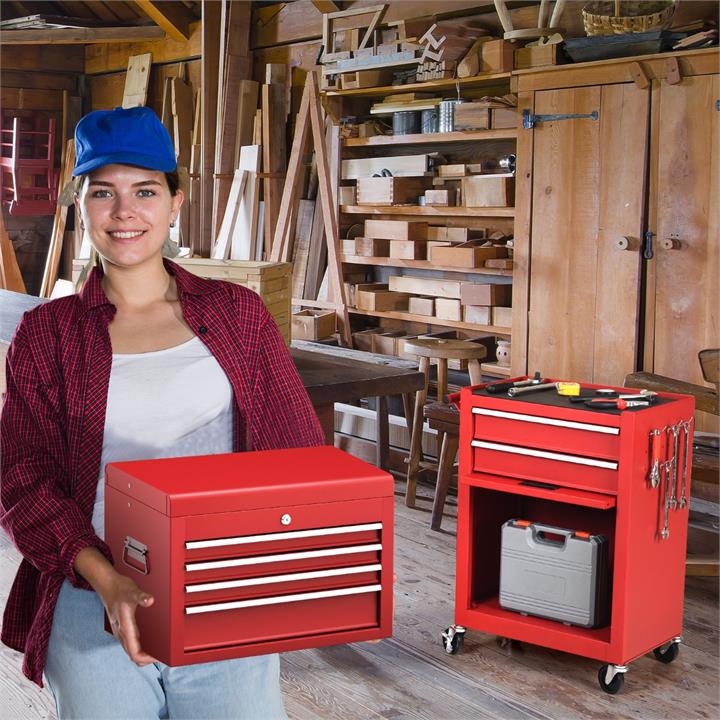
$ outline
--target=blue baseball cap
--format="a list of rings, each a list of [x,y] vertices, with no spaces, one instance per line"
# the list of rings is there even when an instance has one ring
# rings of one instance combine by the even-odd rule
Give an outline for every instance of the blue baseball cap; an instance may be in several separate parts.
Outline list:
[[[135,107],[126,109],[118,107],[113,110],[102,110],[94,111],[82,117],[75,129],[75,141],[76,159],[73,176],[83,175],[105,165],[114,163],[132,165],[164,172],[176,170],[176,159],[173,143],[168,132],[156,114],[149,107]]]

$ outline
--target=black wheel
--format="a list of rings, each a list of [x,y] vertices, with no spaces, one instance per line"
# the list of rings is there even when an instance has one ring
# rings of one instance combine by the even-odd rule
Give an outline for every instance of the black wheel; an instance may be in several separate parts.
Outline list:
[[[668,664],[672,662],[678,657],[679,651],[679,643],[673,642],[668,646],[664,652],[663,652],[661,647],[652,651],[654,655],[661,663]]]
[[[464,636],[464,632],[458,632],[453,629],[455,628],[447,628],[442,635],[443,645],[448,654],[454,655],[460,652],[463,648]]]
[[[624,673],[617,672],[609,683],[606,682],[606,673],[610,665],[603,665],[598,672],[598,679],[601,689],[608,694],[617,694],[624,688]]]

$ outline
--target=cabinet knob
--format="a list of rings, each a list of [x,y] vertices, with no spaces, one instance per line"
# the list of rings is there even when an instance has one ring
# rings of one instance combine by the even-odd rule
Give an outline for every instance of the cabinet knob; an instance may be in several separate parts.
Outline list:
[[[615,240],[614,245],[614,249],[622,251],[628,250],[630,251],[638,249],[640,244],[638,239],[627,236],[621,236]]]
[[[676,236],[672,235],[671,236],[662,240],[660,244],[664,250],[676,250],[681,249],[681,242]]]

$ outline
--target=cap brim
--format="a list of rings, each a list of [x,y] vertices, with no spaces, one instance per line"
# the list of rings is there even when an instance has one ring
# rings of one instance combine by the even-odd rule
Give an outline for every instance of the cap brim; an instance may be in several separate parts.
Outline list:
[[[162,172],[170,172],[176,169],[177,165],[175,159],[171,164],[169,161],[164,162],[158,158],[138,153],[137,154],[124,152],[96,157],[86,162],[76,166],[73,171],[73,176],[83,175],[109,164],[116,164],[131,165]]]

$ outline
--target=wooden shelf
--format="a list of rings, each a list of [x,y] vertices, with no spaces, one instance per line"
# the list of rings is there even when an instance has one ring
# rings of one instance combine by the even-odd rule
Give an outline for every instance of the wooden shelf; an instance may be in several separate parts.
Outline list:
[[[363,96],[367,97],[380,96],[385,96],[399,93],[419,91],[455,91],[457,87],[464,88],[470,88],[495,87],[499,85],[510,85],[511,72],[504,73],[485,73],[468,78],[450,79],[391,86],[385,86],[343,90],[329,90],[324,92],[328,97],[335,96]]]
[[[485,268],[462,268],[447,266],[440,266],[433,264],[427,260],[419,260],[399,259],[384,257],[354,256],[345,255],[341,255],[341,261],[347,263],[402,268],[409,268],[435,270],[449,272],[466,273],[499,276],[512,277],[514,271],[508,270]]]
[[[343,147],[356,147],[434,143],[446,143],[488,140],[515,140],[517,136],[517,128],[506,128],[472,131],[457,131],[445,133],[424,133],[400,135],[381,135],[364,138],[348,138],[343,141]]]
[[[340,213],[368,215],[412,215],[436,217],[515,217],[515,207],[492,207],[484,208],[420,206],[411,205],[378,206],[362,205],[341,205]]]
[[[441,320],[436,317],[413,314],[405,312],[387,311],[375,311],[363,310],[355,308],[348,308],[349,313],[353,314],[423,323],[434,326],[463,329],[485,332],[491,334],[511,336],[511,328],[500,327],[447,320]]]

